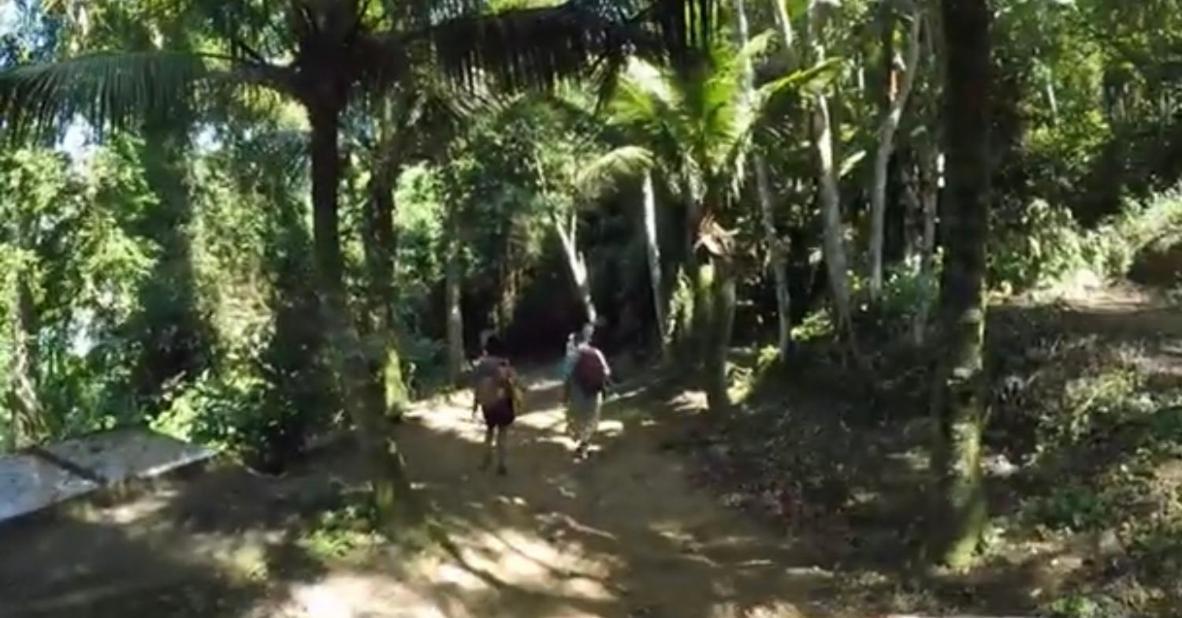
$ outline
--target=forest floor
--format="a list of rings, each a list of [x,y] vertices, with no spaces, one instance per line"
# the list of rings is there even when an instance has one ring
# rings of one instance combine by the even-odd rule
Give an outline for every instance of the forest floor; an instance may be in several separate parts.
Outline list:
[[[1170,567],[1171,544],[1136,545],[1147,534],[1124,525],[1128,519],[1152,520],[1145,511],[1116,513],[1098,479],[1130,461],[1065,447],[1063,457],[1033,457],[1019,449],[991,448],[991,497],[1004,530],[995,534],[979,570],[933,579],[910,568],[923,522],[916,500],[922,495],[925,430],[920,398],[902,412],[918,378],[904,373],[886,394],[867,396],[823,372],[799,374],[784,391],[753,398],[743,414],[720,426],[703,418],[703,397],[650,381],[619,393],[606,409],[597,449],[586,463],[572,461],[554,381],[539,379],[530,386],[529,411],[514,427],[507,478],[478,472],[482,431],[466,409],[466,396],[421,402],[396,429],[414,481],[432,505],[435,530],[445,531],[448,541],[417,549],[386,544],[367,532],[355,495],[363,477],[353,448],[343,441],[277,478],[256,475],[229,464],[166,481],[105,503],[94,502],[0,530],[0,616],[145,616],[545,618],[587,617],[714,618],[869,617],[888,611],[964,609],[1000,614],[1032,611],[1050,597],[1088,582],[1099,588],[1133,574],[1146,608],[1182,598],[1171,570],[1146,574],[1140,566]],[[998,345],[1037,366],[994,368],[999,377],[1016,370],[1028,398],[1040,387],[1064,390],[1043,368],[1050,362],[1076,377],[1089,372],[1064,362],[1067,349],[1095,359],[1103,348],[1121,357],[1120,371],[1140,372],[1120,396],[1182,387],[1182,312],[1151,296],[1124,288],[1052,305],[1015,305],[999,310]],[[1182,497],[1182,453],[1156,451],[1144,461],[1155,481],[1151,491],[1137,484],[1139,504],[1170,520],[1169,506],[1146,501]],[[1015,443],[1029,423],[999,404],[996,423],[1005,433],[992,442]],[[1066,526],[1032,522],[1057,509],[1069,520]],[[1091,492],[1047,500],[1065,483]],[[1072,346],[1078,336],[1095,348]],[[1035,355],[1050,344],[1053,355]],[[1132,341],[1136,353],[1121,352]]]

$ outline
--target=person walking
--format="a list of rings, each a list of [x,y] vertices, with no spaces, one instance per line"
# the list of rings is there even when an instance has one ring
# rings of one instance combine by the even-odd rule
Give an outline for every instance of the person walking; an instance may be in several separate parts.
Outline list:
[[[473,370],[473,400],[472,415],[476,415],[478,407],[482,413],[486,429],[484,444],[484,455],[480,469],[486,469],[491,465],[494,446],[497,454],[497,475],[507,475],[506,456],[508,431],[518,414],[521,400],[516,374],[506,355],[505,349],[499,338],[493,335],[486,339],[483,355]]]
[[[592,328],[584,328],[579,334],[574,348],[565,359],[564,396],[567,406],[567,430],[575,444],[575,458],[581,460],[588,456],[592,439],[598,426],[604,392],[609,382],[611,374],[610,367],[601,351],[592,345]]]

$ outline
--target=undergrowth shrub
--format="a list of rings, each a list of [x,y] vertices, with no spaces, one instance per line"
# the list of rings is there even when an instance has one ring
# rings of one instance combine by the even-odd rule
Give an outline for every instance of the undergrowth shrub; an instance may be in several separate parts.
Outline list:
[[[1120,213],[1103,221],[1093,229],[1084,228],[1076,221],[1067,207],[1035,199],[1024,211],[1018,221],[992,221],[993,229],[988,242],[988,276],[992,287],[1007,291],[1053,288],[1082,273],[1087,273],[1102,281],[1122,277],[1128,272],[1137,254],[1165,233],[1182,230],[1182,188],[1165,192],[1140,203],[1128,200]]]

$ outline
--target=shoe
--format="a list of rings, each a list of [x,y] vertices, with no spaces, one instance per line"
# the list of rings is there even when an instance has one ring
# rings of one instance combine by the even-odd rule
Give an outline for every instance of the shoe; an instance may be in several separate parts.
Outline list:
[[[497,467],[496,472],[497,476],[506,476],[508,472],[506,466],[502,464]]]

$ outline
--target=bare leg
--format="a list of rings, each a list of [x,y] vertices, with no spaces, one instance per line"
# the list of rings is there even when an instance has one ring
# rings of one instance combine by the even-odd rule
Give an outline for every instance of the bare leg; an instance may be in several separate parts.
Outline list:
[[[602,403],[602,394],[597,394],[592,397],[587,418],[585,418],[583,424],[580,428],[580,432],[578,440],[579,450],[582,456],[586,456],[590,447],[591,442],[598,427]]]
[[[496,433],[496,444],[498,460],[497,473],[500,475],[507,475],[506,458],[508,426],[502,426],[497,428]]]
[[[491,464],[493,448],[494,434],[495,429],[491,425],[486,427],[486,431],[483,448],[483,456],[480,468],[482,470],[488,469]]]

